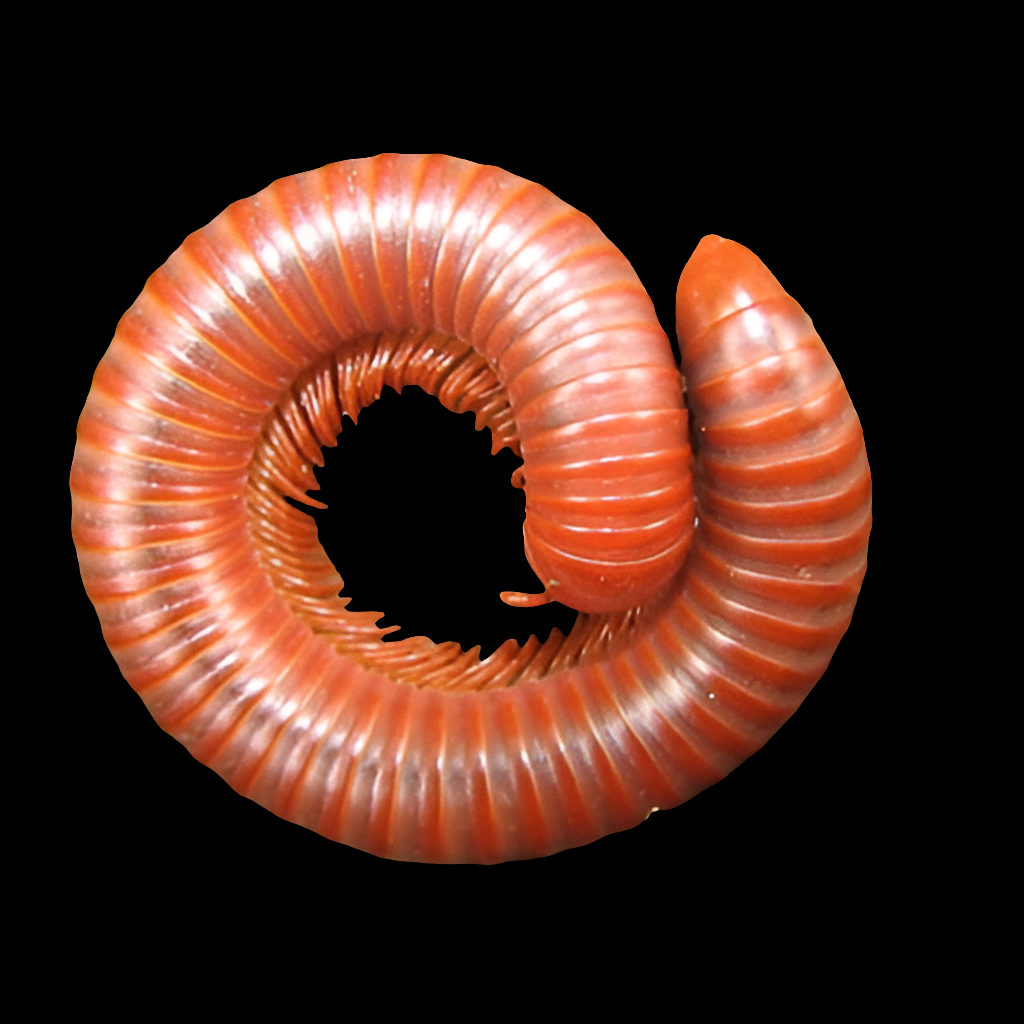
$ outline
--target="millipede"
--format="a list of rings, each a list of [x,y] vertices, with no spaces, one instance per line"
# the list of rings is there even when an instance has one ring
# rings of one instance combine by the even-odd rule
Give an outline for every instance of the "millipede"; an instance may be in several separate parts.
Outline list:
[[[83,581],[119,669],[159,724],[238,792],[287,820],[380,858],[433,863],[492,863],[550,855],[635,826],[655,810],[676,807],[725,776],[773,737],[820,679],[850,623],[863,579],[871,524],[871,479],[861,426],[841,376],[808,316],[750,250],[716,235],[702,238],[682,270],[675,303],[679,364],[637,273],[591,219],[522,176],[449,156],[384,154],[282,178],[187,237],[120,320],[82,411],[71,474],[72,530]],[[541,590],[501,594],[515,608],[556,601],[580,612],[570,634],[507,642],[489,655],[420,636],[385,643],[379,613],[352,610],[310,514],[324,451],[385,389],[415,385],[490,433],[494,453],[507,446],[523,460],[509,484],[525,491],[524,548]]]

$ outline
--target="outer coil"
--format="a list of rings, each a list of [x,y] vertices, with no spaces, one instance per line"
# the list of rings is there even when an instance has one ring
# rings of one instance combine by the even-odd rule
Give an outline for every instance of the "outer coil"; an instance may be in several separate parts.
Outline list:
[[[751,252],[717,237],[704,238],[680,278],[676,309],[683,378],[636,273],[590,220],[539,186],[499,170],[447,157],[388,156],[340,163],[279,181],[187,238],[122,319],[83,410],[72,473],[73,531],[84,581],[119,667],[162,726],[235,788],[275,813],[359,849],[400,860],[491,862],[549,854],[637,824],[655,807],[674,807],[730,772],[778,730],[821,676],[849,623],[865,569],[870,517],[870,478],[860,425],[837,370],[807,317]],[[526,489],[525,545],[546,593],[506,596],[512,604],[557,599],[583,612],[569,637],[505,645],[488,658],[419,637],[383,645],[375,614],[350,612],[312,521],[284,498],[310,503],[322,450],[386,385],[418,384],[453,411],[468,411],[525,460],[514,482]],[[698,441],[692,477],[688,433]]]

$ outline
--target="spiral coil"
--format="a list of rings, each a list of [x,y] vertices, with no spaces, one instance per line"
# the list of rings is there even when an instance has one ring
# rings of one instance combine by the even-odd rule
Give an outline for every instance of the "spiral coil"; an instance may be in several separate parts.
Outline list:
[[[275,813],[349,845],[398,860],[489,862],[544,855],[635,825],[655,807],[673,807],[724,776],[776,732],[819,678],[849,623],[865,569],[870,517],[870,479],[860,426],[837,370],[805,314],[749,251],[718,238],[703,239],[680,279],[677,314],[686,394],[649,301],[631,268],[589,220],[532,182],[452,158],[382,156],[283,179],[188,238],[123,317],[83,411],[72,472],[73,530],[84,581],[120,669],[162,726],[235,788]],[[584,611],[569,637],[505,645],[488,658],[419,637],[383,645],[371,613],[350,612],[312,521],[284,499],[310,503],[321,449],[385,387],[418,384],[454,411],[473,411],[495,444],[521,452],[527,500],[526,547],[547,593],[511,601],[559,599]],[[699,440],[692,480],[687,433]]]

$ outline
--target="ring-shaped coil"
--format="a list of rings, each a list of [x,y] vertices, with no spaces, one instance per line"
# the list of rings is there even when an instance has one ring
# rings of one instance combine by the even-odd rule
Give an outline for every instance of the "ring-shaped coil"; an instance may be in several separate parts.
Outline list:
[[[767,741],[819,679],[850,621],[865,568],[870,520],[870,476],[859,422],[837,370],[807,316],[750,251],[712,235],[702,241],[682,273],[676,305],[683,377],[633,268],[590,221],[537,185],[500,170],[450,158],[384,155],[281,179],[187,238],[122,319],[83,410],[72,472],[73,532],[85,585],[119,667],[161,725],[235,788],[282,817],[381,857],[438,862],[491,862],[549,854],[637,824],[655,807],[673,807],[718,780]],[[420,637],[385,645],[370,614],[350,612],[312,521],[284,499],[309,502],[323,447],[387,385],[418,384],[454,411],[467,411],[525,459],[516,481],[527,494],[526,550],[546,593],[509,602],[557,599],[583,611],[569,637],[504,645],[487,659]],[[693,476],[688,436],[698,440]]]

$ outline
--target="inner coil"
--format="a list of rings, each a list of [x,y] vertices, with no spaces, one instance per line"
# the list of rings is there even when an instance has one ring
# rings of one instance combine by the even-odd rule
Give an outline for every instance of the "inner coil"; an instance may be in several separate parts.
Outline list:
[[[613,614],[580,614],[567,638],[555,627],[544,643],[532,635],[522,647],[512,638],[485,659],[451,641],[437,643],[421,635],[383,644],[382,638],[399,627],[377,627],[378,613],[348,611],[350,599],[337,596],[345,583],[319,542],[316,522],[284,500],[286,496],[317,509],[328,507],[306,493],[318,489],[313,466],[323,467],[322,446],[334,446],[345,416],[356,422],[360,411],[379,398],[385,385],[399,392],[406,385],[417,385],[454,413],[474,412],[476,429],[492,431],[492,454],[507,446],[520,455],[518,435],[506,392],[485,360],[466,343],[435,332],[372,335],[355,341],[311,367],[289,388],[266,421],[251,462],[246,498],[251,530],[259,548],[261,564],[292,610],[341,653],[405,685],[453,691],[475,691],[512,686],[603,657],[632,633],[643,615],[640,607]]]

